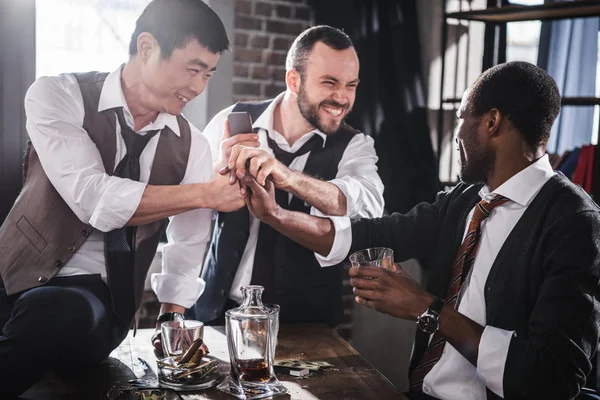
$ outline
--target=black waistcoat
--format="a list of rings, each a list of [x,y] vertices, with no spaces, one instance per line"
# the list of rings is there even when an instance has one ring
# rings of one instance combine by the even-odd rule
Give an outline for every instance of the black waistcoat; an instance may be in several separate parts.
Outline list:
[[[342,287],[343,271],[341,265],[322,268],[316,259],[314,253],[282,235],[278,235],[274,254],[275,264],[274,279],[276,292],[274,301],[281,306],[280,322],[285,323],[303,322],[324,323],[334,326],[340,322],[343,314],[342,297]],[[212,242],[201,277],[206,281],[206,288],[196,304],[195,309],[197,319],[207,322],[214,320],[222,314],[238,268],[248,240],[250,229],[250,213],[245,207],[238,211],[229,213],[219,213],[213,234]],[[339,163],[348,144],[357,131],[344,124],[334,135],[328,136],[324,147],[315,149],[310,152],[303,172],[307,175],[327,181],[336,178]],[[258,103],[238,103],[232,111],[248,111],[255,122],[273,100]],[[289,209],[310,214],[310,207],[302,200],[294,196],[290,202]]]

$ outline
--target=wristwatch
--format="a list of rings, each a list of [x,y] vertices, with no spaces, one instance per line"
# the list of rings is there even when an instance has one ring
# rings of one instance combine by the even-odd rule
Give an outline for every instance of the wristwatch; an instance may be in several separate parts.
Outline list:
[[[432,334],[436,332],[439,328],[440,314],[442,308],[444,304],[444,300],[440,298],[435,297],[432,303],[427,310],[420,315],[417,319],[417,327],[422,331],[428,334]]]
[[[182,314],[178,312],[166,312],[159,315],[156,321],[158,325],[159,324],[163,322],[170,321],[181,321],[185,319],[183,314]]]

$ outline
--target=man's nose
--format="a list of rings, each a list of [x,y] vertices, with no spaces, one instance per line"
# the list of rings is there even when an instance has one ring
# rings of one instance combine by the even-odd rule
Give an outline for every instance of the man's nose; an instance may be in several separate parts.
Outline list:
[[[331,97],[332,99],[333,100],[340,105],[343,106],[347,105],[348,101],[348,97],[339,90],[335,90],[332,95]]]

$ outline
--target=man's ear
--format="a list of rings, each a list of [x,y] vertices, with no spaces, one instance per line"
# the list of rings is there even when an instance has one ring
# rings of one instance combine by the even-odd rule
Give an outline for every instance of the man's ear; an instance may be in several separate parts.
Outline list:
[[[137,46],[138,54],[143,61],[147,61],[151,57],[152,53],[158,49],[158,44],[152,34],[145,32],[141,32],[137,39]]]
[[[289,91],[297,95],[298,94],[302,78],[300,73],[296,70],[295,69],[291,69],[286,72],[286,84]]]
[[[487,113],[486,120],[486,128],[489,138],[497,135],[499,131],[500,126],[503,121],[504,116],[502,114],[498,109],[494,108]]]

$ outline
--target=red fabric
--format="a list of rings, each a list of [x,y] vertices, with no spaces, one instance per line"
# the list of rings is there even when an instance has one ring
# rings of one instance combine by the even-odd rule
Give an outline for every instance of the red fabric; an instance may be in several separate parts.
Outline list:
[[[572,179],[573,183],[575,183],[582,187],[587,193],[591,193],[592,187],[593,178],[594,160],[594,146],[590,145],[583,145],[580,151],[578,162],[574,173]]]
[[[572,179],[573,183],[583,186],[584,181],[585,177],[585,173],[587,162],[588,151],[587,146],[583,146],[580,150],[578,161],[575,171],[573,174]]]
[[[589,154],[587,159],[586,168],[586,174],[584,183],[583,187],[586,192],[590,194],[592,193],[592,186],[594,170],[594,161],[595,149],[593,145],[589,145]]]

